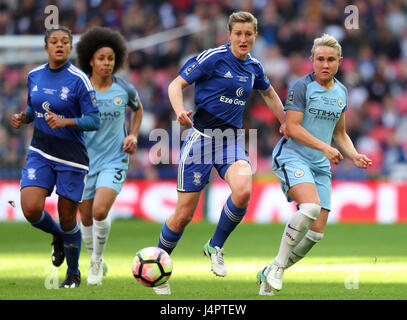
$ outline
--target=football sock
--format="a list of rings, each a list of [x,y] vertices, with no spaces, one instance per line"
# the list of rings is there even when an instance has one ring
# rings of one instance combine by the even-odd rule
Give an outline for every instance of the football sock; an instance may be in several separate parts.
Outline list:
[[[109,216],[107,216],[104,220],[98,221],[94,219],[93,221],[94,229],[94,246],[92,256],[92,260],[95,261],[99,260],[102,258],[103,252],[106,246],[107,240],[110,232],[111,224],[111,220]]]
[[[310,251],[312,247],[322,239],[324,234],[320,233],[310,230],[309,229],[305,236],[297,245],[292,251],[288,259],[288,261],[285,267],[286,268],[288,268],[299,261],[300,260]]]
[[[41,217],[36,221],[35,222],[31,222],[31,225],[45,232],[50,233],[56,237],[59,238],[63,237],[62,236],[62,231],[60,227],[46,210],[43,210]]]
[[[85,226],[82,224],[81,223],[81,228],[82,238],[86,248],[90,256],[92,256],[93,250],[93,224],[89,226]]]
[[[159,240],[158,247],[164,250],[169,254],[173,251],[177,244],[183,233],[183,231],[177,233],[168,228],[167,224],[165,222],[162,228]]]
[[[278,266],[282,267],[287,264],[288,258],[291,253],[292,249],[301,241],[311,226],[315,219],[313,219],[307,215],[303,214],[301,209],[295,213],[288,222],[284,230],[278,254],[274,261]]]
[[[214,235],[210,241],[210,245],[213,247],[217,246],[222,249],[224,243],[231,233],[240,222],[243,218],[246,212],[247,207],[241,208],[236,207],[232,200],[230,195],[222,210],[219,221],[216,228]]]
[[[73,228],[67,230],[63,230],[64,250],[68,267],[67,272],[74,274],[79,275],[79,259],[81,247],[81,232],[78,222]]]

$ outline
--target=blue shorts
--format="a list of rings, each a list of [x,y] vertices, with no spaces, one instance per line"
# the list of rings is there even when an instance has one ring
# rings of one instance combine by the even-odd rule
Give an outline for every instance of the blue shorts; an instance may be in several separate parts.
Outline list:
[[[78,203],[82,201],[82,198],[87,176],[87,171],[51,160],[47,159],[36,152],[30,150],[28,153],[26,164],[22,170],[21,189],[28,186],[34,186],[43,188],[48,190],[48,197],[53,191],[56,185],[56,193],[61,196],[74,202]]]
[[[289,202],[293,200],[287,194],[289,189],[295,185],[302,183],[311,183],[315,185],[318,193],[322,208],[330,211],[331,203],[331,174],[323,171],[314,170],[304,162],[299,159],[295,161],[282,162],[280,159],[278,168],[273,160],[273,169],[280,181],[282,189]]]
[[[213,167],[217,170],[221,178],[224,179],[227,169],[234,163],[239,160],[244,160],[251,164],[250,160],[245,149],[245,138],[244,134],[238,134],[227,132],[224,134],[230,134],[226,137],[221,134],[210,136],[202,133],[195,128],[191,128],[185,141],[184,142],[180,151],[177,179],[177,190],[183,192],[197,192],[202,190],[209,181],[210,174]]]
[[[84,193],[83,200],[89,200],[94,198],[96,190],[101,187],[105,187],[113,189],[118,195],[121,190],[127,174],[127,169],[112,168],[102,170],[95,174],[88,176],[86,184]]]

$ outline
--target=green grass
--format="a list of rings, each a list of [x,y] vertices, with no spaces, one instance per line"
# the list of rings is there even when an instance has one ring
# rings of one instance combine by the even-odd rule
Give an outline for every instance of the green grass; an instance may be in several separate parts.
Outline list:
[[[284,288],[273,297],[263,297],[258,295],[258,287],[256,280],[257,271],[272,260],[277,253],[284,225],[274,224],[262,225],[240,224],[225,244],[225,259],[228,269],[227,278],[216,277],[210,272],[210,260],[202,255],[202,246],[210,238],[216,226],[206,223],[190,224],[172,255],[174,267],[171,283],[172,295],[168,297],[156,296],[151,288],[144,287],[133,278],[131,271],[131,262],[136,252],[141,248],[157,244],[161,224],[155,224],[137,220],[117,220],[112,223],[111,233],[104,256],[109,268],[108,276],[104,278],[102,286],[95,287],[86,285],[86,276],[89,264],[89,256],[83,246],[79,265],[82,273],[82,285],[77,289],[46,289],[45,282],[54,276],[59,275],[58,283],[63,280],[66,270],[66,264],[57,269],[52,266],[50,258],[51,236],[31,227],[28,223],[8,222],[0,222],[0,300],[10,299],[17,300],[35,299],[50,300],[134,300],[286,300],[297,299],[362,300],[394,300],[407,299],[407,224],[390,225],[340,224],[327,226],[324,239],[310,253],[307,257],[285,272],[284,281]]]

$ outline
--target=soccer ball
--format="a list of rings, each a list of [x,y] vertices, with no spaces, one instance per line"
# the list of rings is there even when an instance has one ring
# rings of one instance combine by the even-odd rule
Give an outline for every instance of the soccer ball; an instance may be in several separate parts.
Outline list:
[[[156,247],[147,247],[137,252],[133,260],[132,265],[132,272],[135,278],[141,283],[146,286],[150,287],[154,287],[160,285],[166,281],[168,281],[171,275],[173,267],[172,264],[172,260],[166,251],[160,248]]]

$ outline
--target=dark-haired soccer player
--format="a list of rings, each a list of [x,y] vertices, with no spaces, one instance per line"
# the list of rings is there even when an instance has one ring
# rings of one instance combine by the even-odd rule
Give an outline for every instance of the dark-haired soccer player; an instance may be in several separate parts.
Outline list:
[[[105,249],[111,226],[111,221],[108,215],[109,211],[121,189],[124,182],[129,164],[129,154],[133,154],[137,147],[137,138],[143,116],[143,108],[136,90],[131,84],[113,74],[123,66],[126,60],[127,52],[125,40],[119,33],[103,27],[94,27],[82,35],[76,46],[78,65],[89,77],[92,84],[96,91],[96,98],[101,117],[101,126],[99,130],[85,133],[85,140],[90,160],[90,170],[88,174],[83,201],[79,206],[82,224],[82,236],[86,247],[91,257],[91,263],[87,278],[88,285],[101,285],[103,276],[107,268],[103,259],[103,253]],[[128,135],[125,127],[126,105],[132,112],[132,128]]]
[[[70,31],[67,27],[58,26],[47,30],[45,36],[45,49],[48,54],[48,62],[30,71],[28,75],[28,90],[27,107],[25,111],[18,114],[14,114],[11,121],[14,128],[19,128],[22,123],[35,122],[34,134],[29,149],[26,164],[22,171],[21,186],[21,204],[23,212],[26,218],[33,226],[53,235],[53,242],[52,261],[55,266],[60,266],[66,257],[68,267],[66,278],[59,287],[75,288],[80,285],[81,278],[78,264],[81,245],[81,234],[79,225],[76,220],[78,204],[82,199],[83,192],[87,175],[89,162],[87,151],[83,138],[83,131],[97,130],[100,125],[100,119],[95,101],[95,93],[89,79],[82,71],[71,64],[68,59],[72,49],[72,36]],[[55,185],[58,198],[59,226],[44,208],[46,199],[53,191]]]
[[[280,132],[285,134],[285,119],[282,103],[264,73],[262,65],[249,54],[257,36],[257,19],[249,12],[236,12],[230,15],[228,24],[230,44],[207,50],[187,61],[179,72],[179,76],[172,81],[168,89],[170,101],[181,125],[189,124],[193,126],[181,149],[178,170],[178,199],[176,210],[163,225],[159,240],[159,247],[171,253],[182,235],[184,229],[191,219],[197,206],[202,190],[208,182],[211,169],[214,167],[231,188],[231,193],[224,206],[214,235],[203,247],[204,254],[210,258],[212,271],[218,276],[226,276],[226,267],[224,262],[223,245],[231,233],[244,217],[251,193],[252,183],[252,171],[250,161],[246,153],[241,129],[245,105],[250,93],[254,89],[259,90],[267,104],[281,123]],[[193,111],[185,111],[182,89],[195,82],[195,97],[196,111],[192,121],[189,117]],[[157,294],[171,294],[168,282],[154,289]]]

